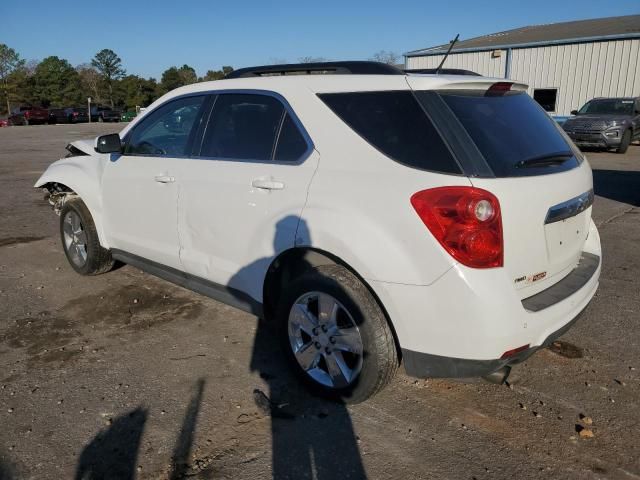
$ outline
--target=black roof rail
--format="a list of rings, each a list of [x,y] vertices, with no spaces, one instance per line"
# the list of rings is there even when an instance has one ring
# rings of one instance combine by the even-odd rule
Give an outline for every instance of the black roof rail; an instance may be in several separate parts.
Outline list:
[[[402,70],[406,73],[413,74],[428,74],[451,75],[459,75],[478,76],[482,76],[475,72],[469,70],[452,68],[440,68],[439,70],[436,68],[426,68],[424,69],[408,69]]]
[[[403,71],[394,66],[383,63],[370,61],[338,61],[334,62],[323,62],[291,64],[269,65],[243,68],[230,72],[225,79],[283,75],[326,74],[382,75],[404,75]]]

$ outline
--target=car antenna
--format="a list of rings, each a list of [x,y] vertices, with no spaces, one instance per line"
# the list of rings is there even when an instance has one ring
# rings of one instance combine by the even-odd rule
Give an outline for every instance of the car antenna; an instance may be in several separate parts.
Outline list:
[[[439,74],[439,72],[441,69],[456,42],[457,42],[459,37],[459,33],[458,33],[455,38],[451,41],[448,49],[445,55],[440,64],[435,71],[435,74]]]

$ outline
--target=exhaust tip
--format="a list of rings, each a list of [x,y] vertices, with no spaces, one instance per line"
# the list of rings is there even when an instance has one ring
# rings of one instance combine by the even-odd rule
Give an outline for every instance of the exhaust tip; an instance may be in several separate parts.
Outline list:
[[[481,378],[488,382],[500,385],[504,384],[507,380],[511,371],[511,366],[505,366]]]

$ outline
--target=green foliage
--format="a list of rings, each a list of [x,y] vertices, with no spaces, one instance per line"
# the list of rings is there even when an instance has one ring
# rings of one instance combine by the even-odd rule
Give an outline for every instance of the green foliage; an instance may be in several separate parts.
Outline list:
[[[145,79],[135,75],[127,75],[119,81],[116,90],[116,106],[127,109],[133,109],[137,106],[146,107],[155,100],[157,92],[157,85],[155,79]]]
[[[37,65],[33,78],[33,90],[34,96],[38,103],[44,106],[54,105],[59,106],[75,105],[83,101],[82,94],[80,88],[81,83],[78,73],[67,60],[61,59],[56,56],[51,56],[44,59]]]
[[[195,70],[186,64],[179,68],[173,66],[164,71],[161,78],[160,85],[162,93],[165,93],[179,87],[197,82],[198,80]]]
[[[116,53],[109,49],[103,49],[95,55],[90,64],[98,71],[102,78],[102,80],[107,89],[109,100],[112,107],[114,106],[113,89],[114,81],[118,80],[124,76],[126,72],[122,65],[121,59],[117,55]]]
[[[106,81],[116,80],[122,78],[126,72],[122,65],[121,59],[117,55],[116,53],[109,49],[103,49],[95,55],[91,62],[91,64],[103,77]]]
[[[221,70],[215,70],[217,71],[209,70],[206,72],[205,76],[200,78],[199,81],[210,81],[219,80],[223,78],[234,70],[232,66],[223,66]]]
[[[84,63],[74,68],[67,60],[54,56],[47,57],[40,62],[34,61],[26,62],[20,58],[19,54],[5,44],[0,44],[0,111],[3,107],[27,104],[57,107],[86,105],[87,97],[91,97],[94,104],[110,103],[112,107],[116,106],[125,109],[133,109],[137,106],[146,107],[162,94],[179,87],[200,81],[217,80],[223,78],[234,69],[230,66],[224,66],[219,70],[209,70],[204,77],[198,78],[194,68],[186,64],[180,67],[171,67],[164,72],[159,83],[153,78],[146,79],[135,75],[127,75],[121,60],[116,53],[109,49],[104,49],[97,53],[90,63]]]
[[[8,112],[11,107],[11,96],[17,85],[14,78],[12,78],[12,74],[24,67],[25,62],[20,57],[16,51],[5,44],[0,44],[0,94],[3,100],[2,105],[6,107]]]

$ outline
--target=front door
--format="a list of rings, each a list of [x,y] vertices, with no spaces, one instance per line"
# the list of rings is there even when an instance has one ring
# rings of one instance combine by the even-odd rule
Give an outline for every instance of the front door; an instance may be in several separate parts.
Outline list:
[[[106,165],[103,177],[103,196],[105,230],[111,247],[125,251],[173,268],[182,269],[179,258],[179,241],[177,225],[177,208],[178,186],[175,173],[179,165],[190,152],[195,130],[202,112],[205,95],[183,97],[166,103],[150,113],[128,133],[123,155],[112,155],[111,161]]]
[[[277,254],[293,246],[309,184],[318,163],[318,155],[295,115],[279,98],[265,94],[249,93],[220,93],[216,99],[205,130],[199,157],[181,163],[180,176],[179,213],[182,264],[188,273],[232,288],[261,301],[264,276],[270,264]]]

